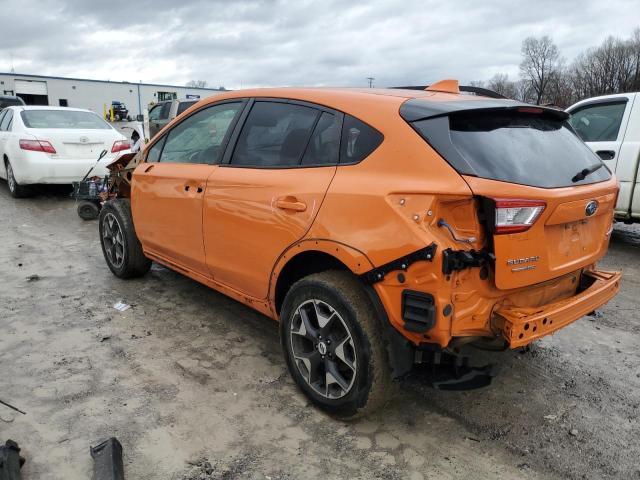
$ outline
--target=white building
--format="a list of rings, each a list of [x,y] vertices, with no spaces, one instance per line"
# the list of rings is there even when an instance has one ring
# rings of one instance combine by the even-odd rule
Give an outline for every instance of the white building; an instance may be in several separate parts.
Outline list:
[[[89,109],[102,116],[105,108],[109,108],[113,101],[125,103],[128,108],[130,116],[135,118],[138,114],[143,114],[150,104],[174,98],[202,98],[221,93],[220,89],[186,87],[182,86],[138,83],[83,79],[9,73],[0,73],[0,94],[20,96],[27,104],[34,105],[64,106]]]

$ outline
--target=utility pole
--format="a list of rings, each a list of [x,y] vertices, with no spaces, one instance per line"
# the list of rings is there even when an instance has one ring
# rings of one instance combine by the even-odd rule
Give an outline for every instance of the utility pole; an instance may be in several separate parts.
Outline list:
[[[366,77],[367,81],[368,79],[369,88],[373,88],[373,81],[376,79],[373,77]]]

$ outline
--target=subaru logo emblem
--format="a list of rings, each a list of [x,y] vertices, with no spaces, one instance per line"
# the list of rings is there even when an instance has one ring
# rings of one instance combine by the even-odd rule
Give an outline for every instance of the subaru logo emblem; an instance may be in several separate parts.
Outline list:
[[[598,202],[594,200],[592,200],[586,205],[585,212],[586,216],[593,216],[596,212],[598,208]]]
[[[85,144],[89,142],[89,138],[85,136],[81,136],[79,139],[80,143],[81,143]]]

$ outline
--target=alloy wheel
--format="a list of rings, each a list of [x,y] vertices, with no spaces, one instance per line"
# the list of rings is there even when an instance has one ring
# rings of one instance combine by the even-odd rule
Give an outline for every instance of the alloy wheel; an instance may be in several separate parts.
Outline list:
[[[311,299],[302,303],[294,312],[289,332],[291,349],[296,367],[308,385],[318,394],[329,399],[337,399],[345,396],[352,388],[356,377],[357,359],[353,337],[346,323],[337,311],[326,302],[316,299]]]
[[[125,248],[122,229],[116,217],[111,213],[107,213],[102,220],[102,233],[104,248],[109,261],[115,268],[120,268],[124,262],[124,252]]]

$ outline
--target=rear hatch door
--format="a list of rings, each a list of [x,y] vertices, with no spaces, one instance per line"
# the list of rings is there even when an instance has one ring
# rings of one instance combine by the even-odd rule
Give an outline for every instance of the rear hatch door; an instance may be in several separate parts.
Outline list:
[[[429,116],[409,121],[415,130],[451,164],[466,180],[474,194],[482,199],[484,221],[492,236],[492,246],[495,257],[495,284],[500,289],[516,288],[549,280],[591,264],[604,254],[608,243],[617,188],[616,182],[608,168],[578,137],[567,121],[567,114],[561,111],[536,107],[505,100],[477,101],[460,102]],[[414,104],[412,114],[419,117]]]

